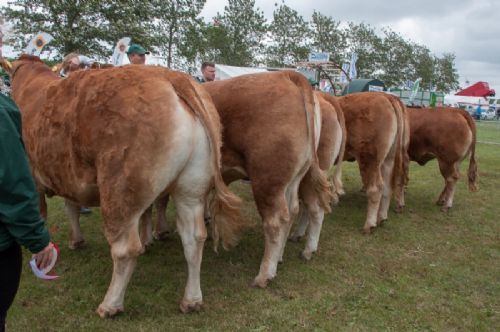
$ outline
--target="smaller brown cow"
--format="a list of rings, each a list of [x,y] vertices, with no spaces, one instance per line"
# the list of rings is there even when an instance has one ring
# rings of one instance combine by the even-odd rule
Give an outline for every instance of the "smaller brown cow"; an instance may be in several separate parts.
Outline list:
[[[405,107],[397,97],[383,93],[365,92],[352,94],[338,98],[339,103],[344,114],[347,131],[347,141],[344,160],[358,161],[361,178],[368,198],[367,215],[364,229],[364,233],[370,233],[373,228],[383,223],[387,218],[390,201],[393,190],[397,195],[407,179],[407,165],[408,160],[407,151],[409,140],[409,131]],[[400,197],[399,202],[404,201]]]
[[[459,167],[462,160],[470,156],[468,175],[469,191],[476,191],[477,166],[475,158],[476,129],[474,121],[466,111],[453,108],[438,108],[434,109],[424,108],[408,108],[410,124],[410,137],[409,158],[422,166],[432,159],[437,158],[440,171],[445,181],[445,185],[437,201],[437,205],[442,205],[442,210],[447,211],[452,207],[456,183],[459,177]]]

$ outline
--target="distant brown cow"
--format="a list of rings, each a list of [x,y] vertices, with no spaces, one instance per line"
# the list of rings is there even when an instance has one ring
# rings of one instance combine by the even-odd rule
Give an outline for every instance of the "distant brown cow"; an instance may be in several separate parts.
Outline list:
[[[344,114],[347,132],[347,142],[344,160],[358,161],[362,181],[368,198],[367,216],[363,232],[368,233],[375,227],[383,223],[387,218],[392,192],[399,194],[399,190],[404,184],[407,178],[406,165],[408,161],[407,150],[409,142],[409,132],[405,107],[396,97],[382,93],[368,92],[351,94],[337,99]]]
[[[204,202],[214,185],[214,239],[221,237],[225,246],[234,243],[237,230],[242,226],[237,219],[240,200],[230,192],[224,184],[220,172],[220,160],[221,130],[218,116],[208,95],[194,80],[187,75],[152,66],[130,66],[102,71],[98,70],[75,72],[69,78],[61,79],[36,57],[23,56],[8,69],[12,80],[12,96],[22,111],[23,137],[34,175],[38,184],[71,202],[67,207],[72,212],[76,204],[101,207],[105,235],[110,245],[114,268],[111,283],[104,299],[96,311],[102,317],[111,316],[123,310],[124,294],[136,263],[136,257],[144,251],[139,234],[139,220],[142,214],[161,193],[170,193],[176,204],[178,231],[181,237],[188,266],[188,280],[180,307],[183,312],[198,309],[202,302],[200,283],[200,268],[206,232],[203,220]]]
[[[476,191],[477,164],[475,158],[476,129],[474,121],[468,112],[459,109],[442,107],[433,109],[425,108],[408,108],[410,124],[410,138],[409,155],[411,160],[423,165],[437,157],[440,171],[445,181],[445,185],[437,201],[437,205],[442,205],[442,210],[446,211],[452,207],[456,182],[459,177],[459,167],[462,160],[469,156],[468,182],[470,191]]]
[[[249,178],[257,208],[262,218],[265,238],[265,247],[259,273],[254,280],[254,286],[266,287],[267,283],[276,276],[278,262],[282,261],[283,253],[293,218],[299,210],[298,190],[303,177],[308,173],[311,194],[323,211],[330,211],[330,204],[333,194],[325,174],[319,167],[316,150],[319,141],[321,126],[321,114],[308,81],[301,74],[290,71],[245,75],[226,80],[206,83],[203,86],[211,96],[221,119],[223,130],[222,163],[224,180],[229,183],[238,179]]]
[[[325,171],[329,171],[333,166],[336,161],[337,163],[333,178],[334,186],[337,196],[344,194],[341,178],[341,165],[344,155],[346,140],[346,129],[344,116],[336,99],[331,95],[321,92],[315,92],[320,105],[321,115],[321,132],[319,144],[317,152],[320,168]],[[313,253],[317,251],[319,239],[325,211],[322,208],[317,196],[314,192],[310,180],[308,172],[300,184],[299,196],[302,202],[297,225],[294,231],[290,237],[291,240],[296,241],[305,235],[307,229],[308,234],[305,248],[302,254],[305,259],[311,259]]]

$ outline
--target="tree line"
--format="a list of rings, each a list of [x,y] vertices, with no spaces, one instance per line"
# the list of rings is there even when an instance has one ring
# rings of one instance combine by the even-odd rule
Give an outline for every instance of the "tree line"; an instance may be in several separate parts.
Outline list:
[[[60,57],[71,52],[77,52],[102,60],[108,59],[117,40],[125,36],[131,37],[133,42],[138,43],[165,59],[165,63],[170,68],[193,72],[201,61],[212,61],[222,64],[240,66],[290,67],[299,62],[306,61],[310,52],[330,52],[330,60],[340,65],[349,61],[352,51],[358,54],[356,65],[359,78],[377,78],[385,82],[386,86],[395,87],[403,86],[405,81],[421,78],[421,86],[447,92],[459,88],[454,53],[445,53],[440,57],[432,54],[428,47],[412,42],[387,27],[380,34],[370,24],[339,21],[315,11],[309,21],[284,2],[276,3],[271,22],[265,19],[263,11],[256,7],[254,0],[229,0],[222,13],[218,13],[210,22],[206,22],[199,16],[207,0],[112,0],[108,1],[92,0],[14,0],[1,9],[3,19],[11,24],[12,30],[8,42],[17,50],[22,49],[37,31],[44,31],[55,37],[48,47],[54,50]]]

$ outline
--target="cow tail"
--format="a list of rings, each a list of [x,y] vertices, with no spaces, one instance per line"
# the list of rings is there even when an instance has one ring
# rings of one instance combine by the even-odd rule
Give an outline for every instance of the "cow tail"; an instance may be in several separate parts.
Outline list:
[[[461,111],[462,115],[466,120],[472,133],[472,140],[470,148],[470,156],[468,172],[468,181],[469,191],[474,192],[478,190],[477,181],[477,164],[475,158],[476,133],[476,127],[475,123],[470,114],[465,111]]]
[[[222,145],[220,118],[208,94],[200,85],[191,78],[186,75],[179,73],[172,73],[172,78],[170,80],[179,96],[191,109],[198,117],[205,128],[210,144],[212,160],[214,186],[209,196],[209,206],[212,220],[211,224],[212,236],[214,243],[214,249],[216,253],[220,242],[225,250],[237,244],[240,236],[246,224],[241,215],[242,200],[232,192],[231,192],[222,179],[221,170],[221,154],[220,150]]]
[[[326,172],[322,170],[319,165],[319,160],[317,154],[317,149],[316,138],[319,137],[321,126],[321,119],[319,106],[319,102],[314,95],[310,85],[306,78],[301,74],[290,71],[288,73],[290,79],[298,88],[301,92],[304,102],[304,109],[306,113],[306,118],[309,138],[312,150],[312,161],[309,170],[314,190],[316,192],[321,208],[328,213],[331,212],[331,206],[332,202],[336,201],[336,195],[333,183],[329,181]],[[316,130],[318,130],[318,134],[316,134]],[[319,115],[317,118],[315,114]]]
[[[398,209],[402,209],[405,204],[404,201],[404,191],[409,179],[408,172],[409,174],[409,158],[408,151],[410,138],[410,134],[408,117],[406,113],[406,108],[399,98],[391,95],[387,95],[390,101],[397,118],[398,127],[397,132],[396,152],[392,175],[391,184],[392,189],[398,202]]]
[[[341,128],[342,134],[342,140],[338,156],[334,163],[335,169],[333,175],[334,182],[335,188],[337,195],[344,195],[345,193],[343,189],[342,176],[342,164],[344,157],[347,139],[347,131],[345,121],[345,117],[340,105],[338,101],[332,96],[328,96],[327,99],[332,105],[335,109],[338,121]]]

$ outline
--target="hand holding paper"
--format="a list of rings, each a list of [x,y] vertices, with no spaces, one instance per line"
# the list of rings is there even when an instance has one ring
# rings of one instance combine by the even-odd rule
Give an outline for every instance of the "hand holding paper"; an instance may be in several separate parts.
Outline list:
[[[56,262],[58,257],[59,249],[57,245],[50,242],[43,250],[36,254],[32,256],[32,259],[30,261],[30,265],[32,269],[34,274],[39,278],[46,280],[50,280],[58,278],[58,276],[51,275],[47,275],[53,268]]]

